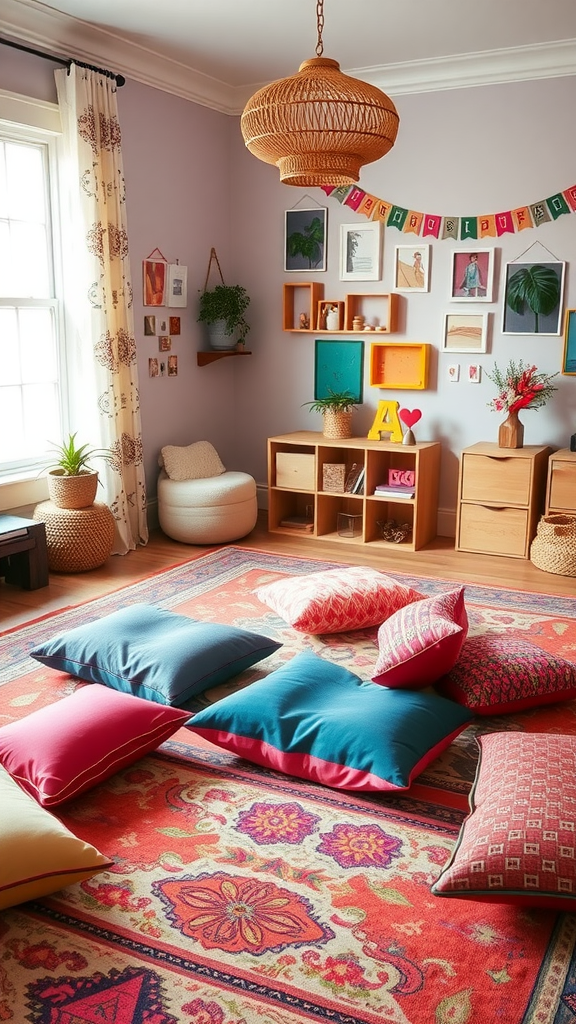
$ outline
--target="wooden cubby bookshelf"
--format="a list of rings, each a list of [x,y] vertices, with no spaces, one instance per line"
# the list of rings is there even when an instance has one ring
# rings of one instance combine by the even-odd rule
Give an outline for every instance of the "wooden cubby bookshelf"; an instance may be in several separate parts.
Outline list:
[[[441,447],[440,442],[421,442],[411,446],[363,438],[329,439],[317,432],[299,431],[268,438],[268,529],[272,533],[293,535],[295,531],[280,524],[289,516],[302,516],[312,520],[313,526],[309,532],[298,531],[300,536],[346,544],[366,544],[375,549],[393,547],[415,551],[432,541],[436,535],[438,493]],[[353,463],[361,464],[365,472],[365,484],[363,493],[330,492],[322,490],[323,466],[328,463],[344,463],[349,470]],[[290,486],[278,486],[276,470],[278,453],[312,455],[314,462],[314,490],[310,489],[308,476],[302,478],[302,486],[298,486],[298,475],[291,479]],[[388,483],[388,469],[414,470],[415,476],[415,498],[388,498],[373,494],[377,484]],[[405,540],[399,544],[382,539],[379,523],[391,519],[400,524],[408,523],[412,530]],[[346,537],[338,533],[338,513],[356,517],[359,528],[358,536]]]
[[[324,300],[324,283],[311,281],[283,283],[283,328],[285,332],[317,334],[322,333],[334,336],[356,334],[368,335],[372,338],[382,334],[395,332],[398,328],[398,319],[401,296],[397,293],[348,293],[343,300]],[[342,328],[329,331],[318,328],[320,305],[325,301],[339,305]],[[364,316],[368,322],[378,321],[376,329],[356,331],[351,328],[355,316]],[[299,328],[299,318],[302,313],[308,318],[309,328]]]

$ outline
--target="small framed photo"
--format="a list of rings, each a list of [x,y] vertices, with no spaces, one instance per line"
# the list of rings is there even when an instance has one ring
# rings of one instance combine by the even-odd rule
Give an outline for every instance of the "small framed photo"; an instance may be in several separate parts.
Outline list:
[[[409,246],[396,246],[395,255],[394,287],[396,291],[415,292],[425,292],[429,290],[429,274],[430,252],[431,246],[427,244],[417,244]]]
[[[167,296],[166,305],[170,307],[186,307],[187,303],[187,267],[181,265],[177,264],[168,264],[167,283]]]
[[[178,355],[169,355],[167,361],[167,376],[178,376]]]
[[[446,313],[445,317],[442,350],[449,352],[487,352],[487,336],[488,314],[484,313],[464,314]]]
[[[169,316],[169,331],[170,335],[180,335],[181,331],[181,320],[180,316]]]
[[[285,272],[320,272],[326,270],[326,249],[327,207],[317,207],[310,209],[293,209],[285,212],[285,245],[284,268]]]
[[[171,351],[171,336],[161,335],[159,338],[159,350],[164,352],[165,351]]]
[[[161,307],[165,305],[166,289],[166,271],[167,265],[164,260],[147,260],[143,260],[143,305]]]
[[[460,364],[456,363],[450,363],[447,368],[447,379],[452,382],[458,382],[460,377]]]
[[[156,336],[156,319],[155,315],[144,315],[144,332],[145,336]]]
[[[149,377],[155,377],[159,376],[159,363],[158,358],[154,357],[148,359],[149,371]]]
[[[340,226],[340,281],[358,281],[380,280],[382,269],[382,225],[380,221],[363,224],[344,224]]]
[[[562,366],[562,375],[576,375],[576,309],[567,309],[565,314],[564,337],[564,348]]]
[[[481,366],[478,364],[468,364],[468,383],[480,383],[481,377]]]
[[[529,263],[511,262],[505,266],[502,334],[561,335],[565,269],[565,262],[542,261]]]
[[[452,250],[451,300],[461,302],[489,302],[493,301],[494,249],[489,249],[463,250]]]

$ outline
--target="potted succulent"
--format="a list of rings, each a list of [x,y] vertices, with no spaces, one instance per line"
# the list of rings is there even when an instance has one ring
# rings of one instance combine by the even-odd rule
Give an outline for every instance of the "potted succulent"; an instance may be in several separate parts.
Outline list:
[[[91,448],[88,444],[76,445],[76,433],[68,435],[68,440],[60,444],[52,444],[52,449],[58,458],[48,469],[47,480],[50,501],[59,508],[74,509],[85,508],[93,504],[98,486],[98,472],[91,468],[91,460],[98,457],[111,461],[111,450]]]
[[[204,322],[207,326],[210,345],[215,349],[234,349],[237,344],[243,346],[250,327],[243,316],[251,300],[243,286],[239,285],[228,286],[222,283],[211,290],[204,290],[200,296],[198,322]]]
[[[313,412],[321,412],[323,416],[323,436],[330,438],[348,438],[352,436],[351,424],[352,420],[352,411],[357,405],[352,394],[348,391],[336,392],[329,389],[326,396],[309,403],[303,403]]]

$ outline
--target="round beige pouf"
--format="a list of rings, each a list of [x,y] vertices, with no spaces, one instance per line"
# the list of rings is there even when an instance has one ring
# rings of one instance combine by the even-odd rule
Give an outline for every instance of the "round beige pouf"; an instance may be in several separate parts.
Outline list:
[[[242,538],[252,531],[256,524],[258,512],[256,483],[252,476],[243,472],[227,471],[215,477],[181,481],[171,480],[162,469],[158,482],[158,512],[160,528],[171,538],[184,543],[201,545],[226,543]]]
[[[108,506],[102,503],[95,503],[87,508],[77,509],[60,509],[49,500],[36,506],[33,515],[34,520],[44,522],[45,526],[49,570],[57,572],[80,572],[93,569],[103,564],[111,554],[114,540],[115,525],[113,516]]]

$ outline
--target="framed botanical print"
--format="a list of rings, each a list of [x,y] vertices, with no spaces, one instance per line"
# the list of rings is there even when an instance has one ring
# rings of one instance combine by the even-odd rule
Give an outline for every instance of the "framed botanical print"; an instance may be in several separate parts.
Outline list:
[[[380,280],[382,269],[382,226],[380,221],[364,223],[340,225],[340,280],[344,281],[353,280]]]
[[[490,249],[463,250],[453,250],[452,257],[451,292],[450,297],[452,301],[465,302],[491,302],[493,298],[494,250]]]
[[[518,261],[505,264],[502,334],[560,335],[562,328],[562,313],[564,290],[565,262],[555,261],[522,262]]]
[[[293,209],[285,212],[285,245],[284,268],[285,272],[320,272],[326,270],[327,230],[327,207],[316,207],[311,209]]]

